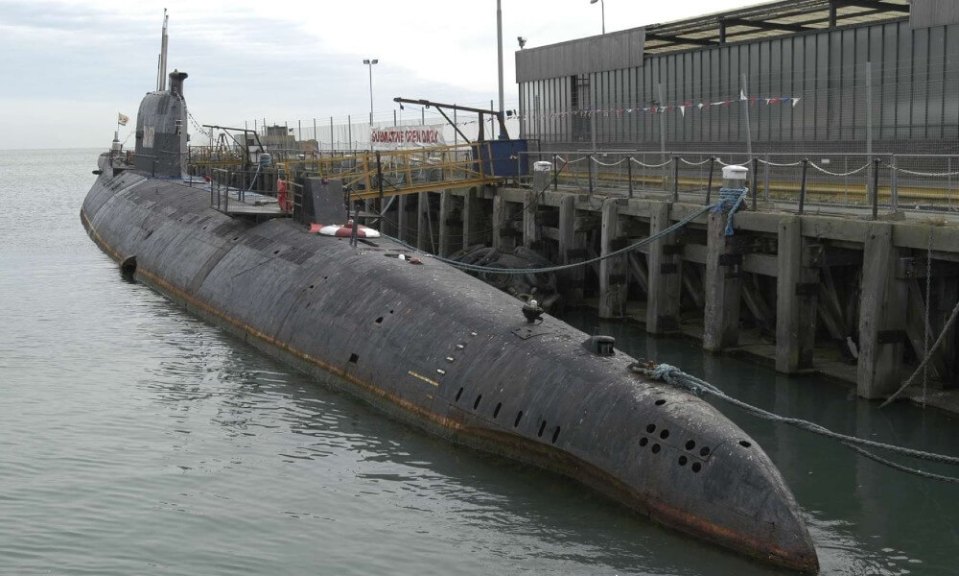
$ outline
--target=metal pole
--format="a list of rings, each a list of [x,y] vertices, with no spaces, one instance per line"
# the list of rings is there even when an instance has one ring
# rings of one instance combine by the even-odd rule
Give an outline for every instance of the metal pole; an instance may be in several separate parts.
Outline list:
[[[384,201],[383,178],[381,159],[381,151],[377,150],[375,153],[376,159],[378,188],[379,194],[380,216],[378,223],[378,230],[383,233],[383,211]]]
[[[711,198],[711,191],[713,179],[714,169],[715,157],[710,157],[708,179],[707,189],[706,196],[705,205],[709,205]]]
[[[594,190],[593,183],[592,155],[587,155],[587,163],[589,182],[589,193],[592,194]]]
[[[893,212],[898,212],[898,176],[896,168],[896,159],[895,155],[891,155],[890,160],[890,175],[891,197],[891,207]]]
[[[751,128],[749,114],[749,103],[748,96],[746,92],[747,82],[747,78],[745,72],[742,75],[742,97],[747,140],[747,152],[749,160],[751,161],[753,157],[752,153],[751,132]]]
[[[557,191],[558,185],[558,174],[557,161],[558,155],[554,154],[553,157],[553,168],[552,166],[553,174],[553,188],[554,192]]]
[[[807,175],[808,159],[804,158],[802,161],[801,182],[800,196],[799,201],[799,214],[802,215],[803,213],[806,190],[806,179]]]
[[[335,150],[334,141],[334,133],[333,118],[331,115],[330,120],[330,139],[331,157],[333,152]]]
[[[768,152],[766,155],[766,163],[764,167],[764,201],[769,201],[770,175],[770,155]]]
[[[661,112],[664,100],[664,95],[662,83],[658,83],[659,106],[656,111],[659,113],[660,123],[659,121],[660,133],[661,155],[661,162],[666,163],[666,146],[664,120],[664,116]]]
[[[503,50],[502,23],[501,0],[497,0],[497,29],[498,51],[498,89],[499,105],[498,110],[501,117],[504,115],[504,83]],[[507,136],[501,132],[498,136],[501,140]]]
[[[626,159],[627,164],[628,184],[628,191],[629,199],[633,197],[632,167],[632,157],[628,156]]]
[[[679,173],[679,157],[673,156],[674,174],[673,184],[674,198],[674,203],[679,201],[678,179]]]
[[[872,192],[873,196],[873,200],[872,215],[873,219],[877,219],[878,213],[878,183],[880,159],[876,158],[873,165],[873,188]]]
[[[866,148],[867,162],[871,167],[873,160],[872,155],[873,151],[872,146],[872,141],[873,137],[872,130],[872,69],[871,62],[867,60],[865,73],[866,107],[865,113],[866,131]],[[877,189],[872,192],[876,193]]]
[[[753,166],[753,179],[752,202],[752,209],[755,211],[757,208],[758,184],[758,158],[753,158],[752,162]]]
[[[373,119],[373,104],[372,81],[372,64],[377,61],[368,59],[363,61],[368,65],[369,77],[369,85],[370,107],[370,112],[369,123],[372,131]]]

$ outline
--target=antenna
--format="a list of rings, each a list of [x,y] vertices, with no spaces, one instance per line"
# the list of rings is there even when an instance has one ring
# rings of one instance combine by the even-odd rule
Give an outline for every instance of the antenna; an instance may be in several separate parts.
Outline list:
[[[158,62],[157,91],[162,91],[166,89],[167,48],[168,44],[168,37],[167,33],[168,19],[167,9],[165,7],[164,11],[164,15],[161,38],[161,49]]]

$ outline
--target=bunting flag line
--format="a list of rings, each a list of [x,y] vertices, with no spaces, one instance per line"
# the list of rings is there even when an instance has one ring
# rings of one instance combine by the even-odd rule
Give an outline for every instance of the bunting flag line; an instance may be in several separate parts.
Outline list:
[[[676,109],[684,119],[688,110],[694,109],[700,112],[705,112],[714,107],[727,107],[738,101],[746,102],[751,106],[762,103],[768,106],[790,103],[793,109],[797,106],[802,97],[790,96],[771,96],[763,97],[746,95],[741,89],[738,98],[729,98],[722,100],[711,101],[705,100],[695,102],[691,100],[675,104],[661,104],[657,103],[640,107],[583,109],[571,111],[539,113],[530,113],[523,115],[514,112],[514,116],[518,119],[552,119],[570,117],[590,118],[594,116],[600,118],[614,117],[619,118],[637,113],[663,114]]]

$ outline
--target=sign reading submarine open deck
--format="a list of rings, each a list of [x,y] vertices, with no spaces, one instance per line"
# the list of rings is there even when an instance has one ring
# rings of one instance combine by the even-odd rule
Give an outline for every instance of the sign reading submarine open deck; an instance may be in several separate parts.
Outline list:
[[[347,239],[310,234],[306,225],[286,217],[259,222],[229,216],[210,207],[210,191],[186,185],[181,178],[187,153],[187,111],[182,89],[186,74],[173,71],[168,91],[162,83],[143,98],[137,118],[134,166],[118,170],[110,153],[100,156],[100,174],[84,202],[80,217],[92,240],[135,277],[192,311],[334,388],[351,393],[396,418],[453,441],[527,462],[569,476],[672,528],[775,565],[806,572],[818,571],[818,560],[800,510],[777,469],[753,439],[702,399],[664,384],[645,381],[628,368],[635,360],[607,346],[583,346],[589,336],[550,316],[528,323],[517,300],[473,277],[426,256],[418,266],[395,256],[408,250],[388,239],[354,245]]]

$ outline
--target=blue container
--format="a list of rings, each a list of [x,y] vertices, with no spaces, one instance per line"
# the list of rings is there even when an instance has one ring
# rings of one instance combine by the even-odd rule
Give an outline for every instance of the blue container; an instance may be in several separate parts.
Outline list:
[[[528,160],[526,153],[528,149],[528,141],[524,139],[511,140],[506,139],[473,142],[474,156],[477,160],[474,164],[475,169],[486,176],[494,176],[500,178],[511,178],[529,175]]]

